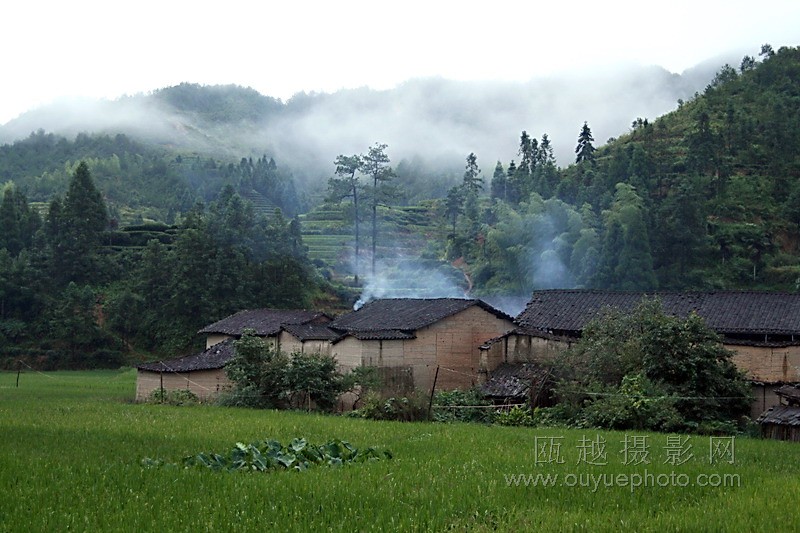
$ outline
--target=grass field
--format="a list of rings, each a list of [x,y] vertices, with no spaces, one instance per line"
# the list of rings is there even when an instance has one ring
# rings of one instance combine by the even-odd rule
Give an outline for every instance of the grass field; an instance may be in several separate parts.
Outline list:
[[[796,497],[800,492],[800,445],[736,437],[731,455],[721,446],[712,464],[710,437],[693,436],[677,455],[678,437],[640,433],[630,437],[647,437],[644,447],[628,446],[628,458],[642,459],[644,450],[650,463],[625,464],[625,433],[578,430],[513,428],[464,424],[389,423],[301,413],[245,410],[205,406],[175,407],[132,404],[135,371],[23,373],[16,388],[16,374],[0,372],[0,532],[81,531],[527,531],[539,530],[636,531],[747,531],[796,527]],[[222,473],[198,469],[142,468],[144,456],[178,462],[183,456],[205,451],[227,451],[235,443],[274,438],[285,442],[300,436],[319,444],[338,437],[360,447],[374,446],[393,451],[394,460],[332,468],[320,467],[304,472]],[[553,486],[535,485],[515,476],[537,474],[559,475]],[[606,440],[607,465],[591,465],[586,462],[602,462],[600,440]],[[684,464],[665,464],[666,458],[688,459]]]

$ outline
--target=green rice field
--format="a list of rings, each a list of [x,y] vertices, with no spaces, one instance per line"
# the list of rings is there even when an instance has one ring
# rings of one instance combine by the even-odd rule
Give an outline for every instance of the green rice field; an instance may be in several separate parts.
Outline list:
[[[22,374],[16,387],[17,373],[0,374],[0,532],[83,531],[427,531],[749,531],[760,529],[785,530],[797,524],[796,498],[800,491],[800,445],[738,437],[732,439],[640,433],[632,434],[576,429],[539,429],[459,424],[376,422],[338,416],[198,406],[182,407],[133,404],[135,370]],[[198,468],[143,468],[144,457],[179,463],[184,456],[211,451],[226,452],[234,443],[276,439],[286,443],[297,436],[319,444],[338,437],[357,446],[391,450],[394,459],[334,467],[315,467],[304,472],[289,471],[224,473]]]

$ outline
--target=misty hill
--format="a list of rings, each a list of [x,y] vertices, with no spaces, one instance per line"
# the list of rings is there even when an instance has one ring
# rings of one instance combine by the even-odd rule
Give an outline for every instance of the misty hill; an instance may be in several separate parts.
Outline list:
[[[187,83],[113,101],[77,100],[63,101],[31,111],[0,127],[0,142],[10,143],[40,129],[71,138],[80,133],[126,134],[136,140],[179,151],[206,154],[218,158],[260,157],[265,154],[289,166],[297,179],[303,184],[331,174],[333,160],[338,154],[357,153],[376,142],[388,143],[394,161],[414,158],[430,172],[454,171],[458,177],[464,156],[475,151],[484,167],[516,157],[516,137],[521,130],[550,135],[559,164],[568,164],[574,156],[575,139],[583,121],[590,120],[598,140],[621,134],[635,117],[656,117],[674,108],[678,99],[686,99],[706,85],[721,62],[676,75],[658,67],[637,67],[624,70],[584,73],[534,80],[527,83],[503,82],[459,82],[436,78],[411,80],[391,90],[379,91],[367,89],[342,90],[332,94],[297,94],[285,103],[241,86],[202,86]]]
[[[560,169],[553,168],[540,145],[521,135],[519,165],[501,161],[480,195],[462,185],[430,204],[429,216],[439,218],[439,237],[424,236],[417,256],[440,259],[445,273],[455,265],[467,275],[473,296],[527,296],[533,289],[587,287],[623,290],[742,289],[800,291],[800,67],[800,48],[766,49],[759,60],[746,56],[734,67],[723,65],[705,89],[657,120],[634,119],[627,132],[595,149],[590,128],[586,125],[586,150],[581,150],[581,161]],[[405,272],[400,261],[385,268],[374,278],[365,275],[368,289],[407,289],[406,280],[438,287],[435,277],[426,278],[413,264]],[[385,242],[393,242],[390,228]],[[326,239],[314,236],[315,244]]]
[[[701,93],[680,104],[679,108],[655,120],[633,120],[629,132],[601,147],[593,148],[589,125],[580,162],[553,173],[536,161],[527,168],[494,174],[491,188],[494,202],[490,210],[460,214],[450,252],[464,256],[479,288],[515,289],[524,294],[532,289],[582,286],[630,290],[681,289],[776,289],[796,291],[800,286],[800,67],[800,48],[783,48],[775,52],[766,45],[759,60],[745,56],[735,69],[725,64]]]

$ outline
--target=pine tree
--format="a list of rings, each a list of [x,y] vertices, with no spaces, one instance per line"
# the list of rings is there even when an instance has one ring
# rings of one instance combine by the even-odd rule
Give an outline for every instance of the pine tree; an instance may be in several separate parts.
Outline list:
[[[88,166],[84,161],[77,166],[62,204],[57,198],[51,204],[51,210],[48,216],[48,232],[50,239],[53,274],[64,283],[71,281],[79,282],[96,281],[98,272],[99,260],[97,251],[102,241],[102,237],[110,222],[106,206],[100,193],[94,185]]]
[[[467,194],[472,193],[476,194],[483,189],[483,179],[479,177],[480,171],[477,163],[477,159],[474,153],[470,153],[466,159],[466,169],[463,178],[462,186]]]
[[[372,274],[374,275],[376,271],[376,267],[377,251],[376,252],[378,227],[377,226],[377,211],[378,205],[385,202],[392,194],[391,190],[387,187],[388,183],[394,176],[394,171],[389,165],[390,161],[389,157],[386,153],[387,144],[376,144],[372,147],[370,147],[366,156],[362,156],[362,164],[363,171],[372,181],[370,192],[372,214],[371,221],[372,239],[371,243],[372,261]]]
[[[590,129],[587,122],[584,122],[584,124],[579,135],[577,146],[575,150],[576,156],[576,163],[580,163],[584,161],[593,162],[595,149],[592,143],[594,140]]]
[[[498,160],[493,175],[491,183],[491,197],[500,199],[507,202],[507,178],[501,162]]]

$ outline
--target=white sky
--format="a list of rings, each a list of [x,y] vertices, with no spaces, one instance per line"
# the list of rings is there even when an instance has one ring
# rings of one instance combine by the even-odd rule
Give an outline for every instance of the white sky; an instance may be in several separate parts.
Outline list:
[[[686,0],[655,1],[639,0],[547,0],[470,2],[443,0],[300,0],[291,2],[230,0],[210,3],[179,0],[142,0],[125,5],[111,0],[28,0],[7,2],[0,15],[0,125],[30,109],[63,97],[113,97],[144,92],[184,82],[249,86],[266,95],[287,99],[296,92],[325,91],[364,86],[384,90],[412,77],[437,76],[454,79],[525,80],[553,73],[622,63],[657,64],[676,73],[730,51],[757,55],[761,44],[770,43],[775,48],[800,45],[800,1]]]

